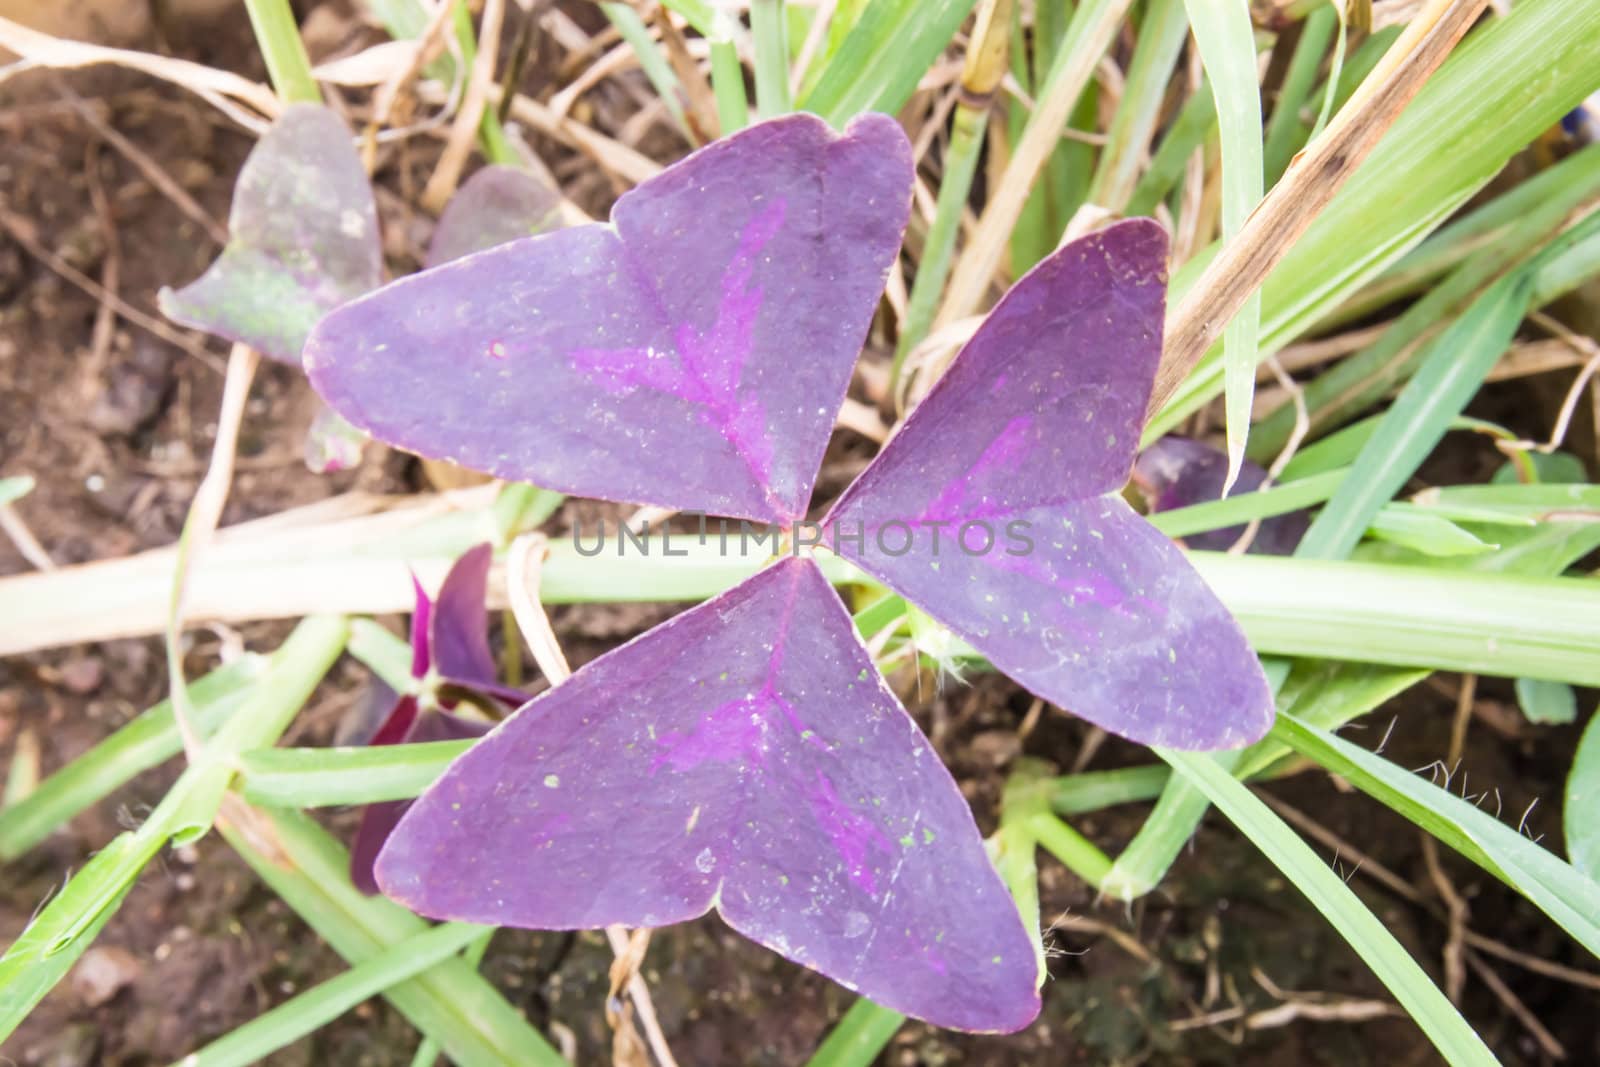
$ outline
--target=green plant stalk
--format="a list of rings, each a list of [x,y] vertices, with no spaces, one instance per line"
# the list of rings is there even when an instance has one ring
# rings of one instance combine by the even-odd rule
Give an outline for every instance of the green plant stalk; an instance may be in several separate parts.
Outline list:
[[[411,675],[412,649],[407,642],[391,633],[371,618],[360,617],[352,620],[347,651],[377,676],[385,685],[398,694],[404,694],[415,682]]]
[[[858,999],[831,1030],[826,1038],[807,1062],[807,1067],[871,1067],[905,1020],[905,1016],[865,999]]]
[[[327,832],[301,813],[278,809],[252,809],[265,820],[266,838],[225,823],[222,834],[261,878],[351,965],[359,965],[427,930],[426,922],[382,897],[365,897],[349,883],[349,855]],[[566,1067],[566,1061],[479,973],[459,957],[451,957],[414,978],[386,989],[384,996],[424,1034],[438,1040],[448,1056],[464,1067]]]
[[[1126,77],[1123,94],[1111,124],[1089,188],[1087,201],[1117,213],[1127,206],[1135,191],[1144,149],[1151,142],[1170,80],[1189,31],[1183,0],[1152,0],[1144,15]]]
[[[481,932],[462,955],[466,964],[474,970],[478,969],[496,930],[491,928]],[[412,1067],[435,1067],[439,1057],[443,1054],[443,1047],[432,1038],[425,1036],[419,1046],[412,1062]]]
[[[181,753],[182,745],[169,700],[152,707],[47,778],[23,800],[0,810],[0,863],[13,861],[60,827],[138,775]],[[196,714],[194,725],[203,739],[244,703],[249,687],[263,677],[272,661],[267,657],[250,654],[203,677],[190,686]]]
[[[267,678],[253,690],[235,715],[229,718],[208,742],[200,762],[191,766],[184,776],[193,780],[181,791],[177,786],[168,796],[180,796],[171,837],[176,846],[193,842],[210,830],[224,794],[236,772],[240,753],[272,745],[296,716],[344,648],[349,632],[347,620],[334,616],[312,616],[301,622],[285,641]]]
[[[556,513],[566,499],[562,494],[526,483],[507,483],[499,492],[493,506],[493,516],[496,533],[497,547],[506,547],[519,533],[536,529]]]
[[[729,24],[734,20],[728,15],[719,11],[710,36],[711,79],[721,133],[725,136],[744,128],[749,122],[749,108],[743,69]]]
[[[270,726],[288,721],[303,703],[304,679],[311,674],[319,679],[341,651],[344,634],[343,619],[308,619],[296,627],[274,658],[273,666],[252,692],[252,699],[218,731],[217,738],[206,747],[202,762],[190,766],[138,830],[119,835],[74,875],[0,958],[0,1041],[4,1040],[73,964],[120,905],[146,864],[170,841],[177,845],[196,836],[196,796],[207,797],[220,769],[232,773],[221,761],[240,744],[258,748],[277,739]],[[240,725],[242,717],[253,710],[266,721]]]
[[[1476,1064],[1491,1067],[1499,1063],[1459,1013],[1386,928],[1319,856],[1243,784],[1239,783],[1217,761],[1202,754],[1157,749],[1158,754],[1196,786],[1261,850],[1333,925],[1391,991],[1449,1063],[1457,1067]]]
[[[321,94],[311,70],[311,66],[288,0],[245,0],[245,5],[258,46],[266,63],[270,80],[277,95],[286,103],[322,103]]]
[[[891,369],[890,394],[898,397],[906,357],[929,333],[950,269],[956,239],[984,142],[988,119],[988,107],[974,107],[962,102],[957,104],[934,216],[915,275]]]
[[[240,1026],[183,1059],[172,1067],[247,1067],[307,1035],[370,998],[456,954],[470,942],[482,940],[482,927],[451,923],[434,927],[381,951],[372,958],[312,988]]]
[[[784,0],[750,0],[750,17],[755,46],[754,68],[757,105],[763,118],[770,118],[794,110],[789,77],[789,50],[787,38],[787,19]]]
[[[680,83],[670,64],[661,53],[649,28],[634,8],[622,2],[603,2],[598,5],[606,17],[633,51],[643,72],[680,131],[693,143],[693,138],[680,97]]]
[[[1332,5],[1319,7],[1306,18],[1266,129],[1264,156],[1267,185],[1273,185],[1282,176],[1295,152],[1303,145],[1301,138],[1305,129],[1300,120],[1300,113],[1315,83],[1322,60],[1338,27],[1339,20]]]
[[[1263,326],[1259,351],[1269,355],[1309,329],[1443,222],[1514,154],[1594,90],[1593,70],[1600,69],[1600,6],[1584,0],[1535,0],[1517,5],[1508,16],[1482,23],[1436,72],[1365,161],[1282,260],[1263,287]],[[1214,351],[1206,356],[1147,428],[1146,439],[1152,441],[1218,393],[1222,383],[1221,359]]]

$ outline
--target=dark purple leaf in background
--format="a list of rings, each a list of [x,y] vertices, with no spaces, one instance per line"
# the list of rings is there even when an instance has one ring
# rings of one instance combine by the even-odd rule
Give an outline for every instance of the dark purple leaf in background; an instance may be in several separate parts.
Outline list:
[[[1167,435],[1140,453],[1133,467],[1133,485],[1146,499],[1149,512],[1159,512],[1219,500],[1225,483],[1228,464],[1226,453],[1203,442]],[[1309,519],[1303,510],[1263,519],[1247,551],[1252,554],[1290,555],[1309,526]],[[1225,551],[1237,542],[1247,528],[1242,525],[1187,535],[1181,541],[1197,550]],[[1230,495],[1255,491],[1267,481],[1267,472],[1255,463],[1245,459]]]
[[[378,860],[378,880],[387,894],[426,916],[544,929],[663,925],[695,917],[714,907],[739,932],[894,1009],[946,1026],[988,1031],[1016,1031],[1039,1010],[1034,943],[984,849],[968,806],[939,759],[884,684],[839,600],[811,561],[788,559],[591,663],[517,713],[450,767],[405,816]]]
[[[349,130],[338,116],[321,105],[296,104],[287,108],[249,155],[236,184],[229,220],[230,242],[201,278],[180,290],[163,289],[158,299],[162,310],[170,319],[249,345],[270,358],[298,365],[305,340],[314,323],[333,308],[378,286],[382,280],[381,247],[374,198]]]
[[[947,372],[871,465],[846,492],[830,515],[840,552],[951,628],[1000,669],[1038,694],[1119,735],[1148,744],[1195,750],[1233,747],[1258,739],[1272,723],[1273,704],[1260,666],[1236,623],[1172,542],[1138,516],[1119,495],[1130,471],[1161,350],[1167,240],[1163,229],[1149,220],[1132,220],[1074,242],[1045,259],[1004,297]],[[863,547],[846,539],[858,529],[867,536]],[[913,533],[916,541],[905,554],[893,555]]]
[[[501,164],[491,164],[477,171],[453,196],[440,218],[429,247],[426,266],[433,267],[515,240],[539,234],[558,227],[560,220],[556,213],[561,197],[550,186],[527,171]]]
[[[767,520],[790,521],[804,514],[826,442],[907,220],[912,173],[909,146],[897,123],[883,115],[863,115],[840,137],[814,116],[794,115],[760,124],[701,150],[618,199],[610,226],[591,224],[523,240],[399,281],[324,318],[309,339],[304,358],[314,385],[341,414],[379,439],[431,457],[573,494]]]

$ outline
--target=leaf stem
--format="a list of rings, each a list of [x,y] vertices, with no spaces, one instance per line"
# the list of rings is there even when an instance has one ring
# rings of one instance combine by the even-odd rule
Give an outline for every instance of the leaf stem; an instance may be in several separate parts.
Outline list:
[[[276,93],[285,102],[322,103],[322,96],[312,73],[309,60],[288,0],[245,0],[245,4],[259,48],[267,65],[269,77]]]

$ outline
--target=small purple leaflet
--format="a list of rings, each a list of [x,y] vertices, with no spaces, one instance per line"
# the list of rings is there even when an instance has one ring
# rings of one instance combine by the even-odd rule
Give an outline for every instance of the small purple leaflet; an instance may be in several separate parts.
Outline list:
[[[220,256],[199,279],[179,290],[162,289],[157,300],[167,318],[249,345],[274,360],[298,365],[305,338],[319,318],[342,303],[376,288],[381,283],[383,266],[375,200],[346,123],[327,107],[311,104],[290,105],[250,153],[237,181],[229,218],[230,241]]]
[[[344,416],[382,441],[460,465],[574,494],[785,523],[804,515],[828,438],[908,216],[912,170],[909,145],[898,125],[884,115],[861,116],[840,136],[814,116],[790,115],[749,128],[693,154],[617,200],[610,225],[581,226],[515,242],[396,282],[329,315],[316,326],[304,352],[315,388]]]
[[[1001,670],[1039,695],[1121,736],[1147,744],[1201,750],[1233,747],[1257,740],[1271,725],[1274,705],[1263,673],[1241,630],[1175,545],[1138,516],[1119,495],[1131,467],[1161,350],[1167,241],[1163,228],[1149,220],[1130,220],[1071,243],[1043,260],[1005,295],[946,373],[825,519],[825,542],[960,635]],[[869,549],[876,531],[891,525],[910,529],[913,547],[899,556]],[[993,546],[998,528],[1022,532],[1028,547]],[[975,528],[988,551],[968,550]]]
[[[492,560],[491,545],[482,544],[461,555],[445,576],[436,598],[431,598],[413,576],[416,603],[412,620],[412,692],[396,697],[368,744],[379,745],[472,739],[486,734],[492,724],[482,719],[465,717],[454,712],[460,698],[473,698],[501,710],[517,708],[528,700],[525,693],[501,684],[487,640],[486,596],[488,571]],[[351,851],[351,875],[353,883],[366,894],[378,891],[372,868],[382,847],[411,802],[397,801],[367,805]]]
[[[1010,1032],[1029,1024],[1039,1007],[1034,940],[988,857],[967,804],[942,763],[882,680],[839,600],[812,561],[790,558],[592,662],[518,712],[453,764],[407,813],[378,860],[377,878],[385,893],[425,916],[547,929],[664,925],[715,910],[744,935],[883,1004],[945,1027]]]

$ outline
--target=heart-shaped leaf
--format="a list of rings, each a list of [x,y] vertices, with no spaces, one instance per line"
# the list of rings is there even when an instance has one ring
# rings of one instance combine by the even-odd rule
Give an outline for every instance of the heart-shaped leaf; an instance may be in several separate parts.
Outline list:
[[[508,165],[491,164],[477,171],[453,196],[440,217],[429,247],[426,266],[433,267],[519,239],[539,234],[558,227],[560,220],[556,213],[560,200],[558,193],[529,172]]]
[[[247,345],[274,359],[298,365],[305,340],[314,323],[331,309],[378,286],[382,280],[381,247],[373,192],[344,122],[330,110],[317,104],[296,104],[287,108],[249,155],[236,183],[229,221],[230,241],[219,257],[199,279],[180,290],[163,289],[159,295],[160,308],[171,319]]]
[[[412,806],[378,859],[378,880],[387,894],[430,917],[547,929],[663,925],[715,909],[743,934],[884,1004],[943,1026],[1007,1032],[1028,1024],[1039,1009],[1033,940],[988,858],[965,800],[929,745],[883,683],[836,595],[810,560],[789,559],[600,658],[522,709],[461,758]]]
[[[885,116],[863,115],[840,137],[814,116],[795,115],[754,126],[702,150],[618,199],[610,226],[593,224],[518,241],[400,281],[334,312],[318,323],[305,349],[305,364],[317,389],[343,416],[383,441],[467,467],[573,494],[766,520],[790,521],[804,514],[828,436],[908,215],[911,180],[910,148],[900,127]]]
[[[1138,516],[1122,498],[1161,352],[1167,242],[1163,228],[1148,220],[1130,220],[1074,242],[1049,256],[1012,288],[898,433],[837,503],[827,520],[830,544],[965,639],[1007,674],[1047,699],[1125,738],[1187,750],[1231,747],[1257,740],[1272,724],[1273,704],[1262,670],[1238,626],[1174,544]]]

